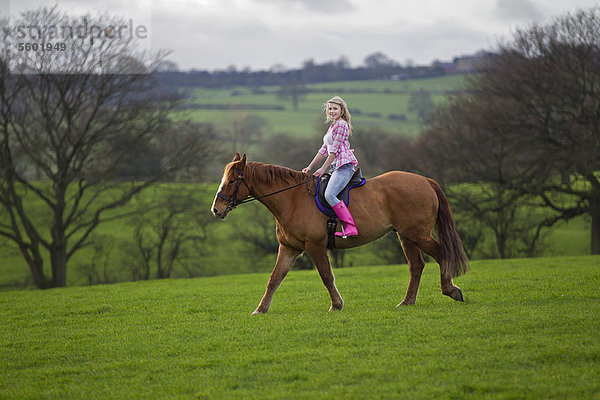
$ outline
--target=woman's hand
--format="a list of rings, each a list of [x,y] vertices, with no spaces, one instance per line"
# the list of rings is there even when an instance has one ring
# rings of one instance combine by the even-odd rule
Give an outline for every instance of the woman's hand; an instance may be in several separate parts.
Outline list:
[[[324,175],[326,171],[325,168],[322,167],[315,171],[315,173],[313,175],[317,177],[320,177]]]
[[[307,173],[308,174],[312,168],[311,167],[307,167],[302,170],[303,173]]]

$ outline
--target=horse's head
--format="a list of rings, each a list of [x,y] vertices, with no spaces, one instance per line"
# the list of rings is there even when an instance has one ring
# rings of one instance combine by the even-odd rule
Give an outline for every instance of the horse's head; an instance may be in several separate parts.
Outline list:
[[[233,161],[226,165],[220,186],[217,192],[212,205],[212,212],[217,218],[224,219],[230,211],[235,208],[238,204],[249,196],[249,188],[244,178],[244,169],[246,165],[246,155],[241,156],[237,151]]]

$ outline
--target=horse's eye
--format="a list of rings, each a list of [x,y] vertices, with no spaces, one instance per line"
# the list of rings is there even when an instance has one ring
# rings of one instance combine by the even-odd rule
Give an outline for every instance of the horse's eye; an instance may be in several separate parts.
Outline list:
[[[233,180],[230,180],[229,179],[228,184],[232,184],[236,181]]]

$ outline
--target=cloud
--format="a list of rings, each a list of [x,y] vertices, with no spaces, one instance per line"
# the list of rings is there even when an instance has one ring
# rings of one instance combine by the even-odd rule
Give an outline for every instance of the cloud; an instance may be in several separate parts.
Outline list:
[[[319,0],[259,0],[264,3],[271,4],[276,4],[282,8],[287,9],[296,7],[297,8],[302,8],[311,12],[326,13],[338,12],[339,13],[353,11],[356,7],[352,4],[350,0],[325,0],[327,1]]]
[[[261,59],[277,50],[272,46],[272,41],[280,36],[255,16],[236,13],[229,15],[211,14],[202,9],[197,9],[184,15],[177,10],[169,11],[165,10],[153,18],[152,25],[153,36],[152,45],[154,49],[170,49],[175,50],[170,58],[185,69],[192,68],[204,69],[223,68],[233,64],[237,66],[255,66],[257,59]]]
[[[538,21],[543,18],[543,14],[531,0],[497,0],[493,11],[494,16],[504,21],[520,21],[525,22],[534,21]]]
[[[134,0],[124,2],[120,0],[56,0],[60,8],[70,13],[104,11],[150,26],[152,49],[174,49],[171,58],[184,69],[221,69],[233,64],[239,67],[249,66],[253,69],[266,68],[278,63],[294,69],[310,58],[320,62],[335,60],[342,55],[347,56],[353,65],[359,65],[367,55],[380,51],[400,62],[410,59],[424,65],[435,59],[443,60],[492,46],[498,36],[508,35],[514,26],[540,22],[547,18],[581,6],[597,4],[599,0],[457,0],[450,2],[435,0],[401,1],[395,0]],[[7,1],[15,8],[29,8],[38,4],[43,4],[45,0],[0,0],[0,5]]]

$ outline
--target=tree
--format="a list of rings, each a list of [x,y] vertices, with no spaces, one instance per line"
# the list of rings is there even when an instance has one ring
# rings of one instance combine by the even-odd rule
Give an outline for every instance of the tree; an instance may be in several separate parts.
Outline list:
[[[240,255],[246,263],[241,271],[249,270],[254,271],[264,270],[273,263],[278,253],[279,245],[276,235],[276,223],[271,213],[264,207],[256,203],[247,205],[253,209],[251,213],[244,216],[237,216],[233,223],[236,234],[233,240],[239,243]],[[294,269],[310,269],[314,268],[314,264],[308,255],[302,254],[295,261],[293,265]]]
[[[167,113],[178,99],[160,93],[150,71],[165,57],[164,52],[150,56],[138,49],[135,38],[107,34],[108,30],[93,29],[83,37],[75,34],[60,36],[68,49],[64,51],[17,51],[12,41],[1,42],[0,58],[0,234],[15,243],[29,267],[35,284],[40,288],[65,286],[67,281],[67,265],[72,256],[88,243],[90,236],[101,222],[118,217],[120,208],[147,187],[174,174],[194,156],[197,144],[192,137],[181,147],[175,149],[161,132],[168,130]],[[49,27],[77,27],[84,19],[89,27],[123,26],[124,22],[116,18],[84,16],[80,19],[61,12],[55,7],[25,12],[15,26],[44,27],[36,30],[39,42],[52,42],[53,34]],[[136,156],[131,149],[160,148],[162,155],[155,170],[147,172],[146,176],[128,181],[117,173],[129,159]],[[44,267],[45,258],[50,262],[51,278],[47,277]]]
[[[360,161],[360,166],[362,171],[365,176],[372,176],[396,169],[403,170],[414,170],[414,157],[413,142],[408,138],[402,135],[392,134],[377,126],[371,126],[369,127],[359,127],[355,128],[350,139],[352,147],[356,150],[357,157]]]
[[[380,239],[376,241],[371,245],[373,253],[377,260],[377,263],[386,264],[400,264],[407,263],[407,261],[395,230],[391,232],[389,232]]]
[[[132,271],[134,278],[147,280],[153,278],[162,279],[170,277],[176,267],[180,266],[190,274],[198,273],[191,264],[197,264],[200,245],[207,237],[206,228],[208,224],[215,221],[209,213],[197,213],[199,195],[197,190],[190,189],[184,185],[161,187],[161,191],[155,191],[151,207],[149,211],[133,219],[135,227],[134,238],[137,256],[131,264],[137,267]]]
[[[432,111],[435,106],[430,93],[422,88],[421,87],[418,91],[412,92],[409,98],[408,107],[408,111],[416,113],[423,122],[428,114]]]
[[[284,100],[291,99],[294,111],[299,111],[299,102],[305,98],[307,92],[306,88],[304,84],[296,83],[286,83],[282,84],[277,94],[277,98]]]
[[[315,152],[315,148],[319,147],[322,140],[322,134],[317,138],[313,137],[305,138],[294,137],[286,134],[276,134],[271,136],[261,144],[259,152],[256,157],[263,162],[286,166],[296,170],[300,170],[306,166],[309,160],[313,159]]]
[[[420,172],[436,177],[439,181],[455,185],[446,189],[458,219],[466,220],[467,225],[491,232],[494,242],[493,248],[480,250],[479,255],[486,258],[506,258],[522,254],[530,256],[534,254],[543,229],[555,223],[557,219],[555,215],[534,215],[529,211],[535,207],[535,196],[508,187],[508,183],[514,181],[530,167],[511,147],[511,139],[496,122],[503,114],[485,112],[492,106],[473,97],[458,96],[451,99],[446,105],[439,107],[432,113],[428,130],[423,133],[414,149],[419,149],[422,159]],[[472,232],[466,232],[465,236],[473,246],[480,243]],[[475,248],[470,246],[469,250],[473,255]]]
[[[90,235],[89,241],[93,250],[93,254],[91,257],[87,258],[85,262],[80,264],[78,268],[83,271],[87,279],[87,284],[90,285],[105,284],[118,282],[118,279],[113,274],[109,267],[114,263],[112,256],[115,246],[115,240],[111,235],[99,234],[95,232]]]
[[[335,67],[340,70],[349,69],[351,68],[351,64],[347,56],[341,55],[338,59],[338,60],[334,62]]]
[[[369,69],[376,69],[389,68],[398,66],[398,63],[381,52],[376,52],[365,57],[364,62],[365,66]]]
[[[535,197],[531,195],[527,196],[494,183],[487,183],[478,185],[466,184],[454,185],[447,190],[448,197],[454,206],[453,210],[458,220],[476,231],[464,233],[468,241],[464,241],[465,245],[473,245],[469,249],[471,253],[483,258],[507,258],[521,256],[533,257],[539,254],[539,246],[547,227],[552,226],[558,219],[554,216],[545,217],[537,213]],[[483,243],[478,239],[482,236],[491,237],[494,241],[487,243]],[[492,235],[484,235],[484,231],[489,231]],[[476,245],[480,245],[480,249],[475,249]]]
[[[365,57],[364,62],[368,75],[371,79],[375,79],[388,78],[392,75],[399,73],[401,68],[398,62],[397,62],[381,52],[376,52]]]
[[[228,156],[233,151],[237,151],[260,140],[267,123],[265,119],[257,115],[251,114],[239,114],[230,120],[228,125],[224,127],[224,134],[229,140],[231,144],[231,148],[227,150]]]
[[[565,219],[584,214],[590,215],[592,220],[591,247],[592,254],[600,254],[600,137],[600,35],[600,7],[596,7],[555,18],[550,24],[532,26],[517,30],[510,42],[500,44],[496,55],[487,57],[479,66],[480,73],[471,76],[467,88],[469,95],[464,99],[454,102],[450,109],[443,113],[442,124],[453,129],[440,129],[440,137],[456,142],[470,136],[459,135],[460,131],[479,132],[480,139],[469,143],[477,147],[456,146],[455,158],[464,163],[470,158],[472,165],[480,161],[491,167],[494,162],[502,162],[503,168],[488,168],[489,173],[495,169],[496,177],[486,181],[501,184],[503,190],[510,190],[526,196],[535,195],[540,204]],[[475,157],[478,148],[480,153],[479,157]]]
[[[541,198],[544,206],[558,213],[565,219],[584,214],[590,215],[592,220],[591,237],[591,250],[593,254],[600,254],[600,87],[600,6],[563,16],[544,26],[534,25],[516,32],[513,42],[501,46],[498,57],[488,60],[483,66],[483,73],[474,82],[483,95],[492,95],[502,99],[512,113],[501,121],[511,130],[512,148],[529,161],[528,173],[521,175],[511,183],[516,190],[537,195]]]

